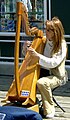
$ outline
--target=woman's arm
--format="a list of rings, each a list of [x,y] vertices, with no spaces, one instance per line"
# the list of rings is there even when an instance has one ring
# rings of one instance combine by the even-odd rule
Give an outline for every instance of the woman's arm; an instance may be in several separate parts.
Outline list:
[[[59,51],[59,52],[55,54],[50,58],[47,57],[41,54],[37,53],[34,49],[30,47],[29,49],[28,47],[29,54],[38,58],[39,60],[39,64],[47,69],[50,68],[54,68],[58,66],[63,60],[65,57],[66,59],[66,43],[62,43],[62,47]]]

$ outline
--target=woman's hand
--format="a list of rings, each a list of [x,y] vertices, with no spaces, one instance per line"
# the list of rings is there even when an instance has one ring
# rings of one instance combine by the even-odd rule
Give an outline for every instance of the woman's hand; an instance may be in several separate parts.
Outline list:
[[[39,59],[39,53],[38,53],[31,47],[30,47],[26,50],[29,52],[30,56],[33,56]]]
[[[25,56],[27,52],[28,47],[30,47],[31,43],[30,41],[25,41],[23,45],[22,52],[23,55]]]

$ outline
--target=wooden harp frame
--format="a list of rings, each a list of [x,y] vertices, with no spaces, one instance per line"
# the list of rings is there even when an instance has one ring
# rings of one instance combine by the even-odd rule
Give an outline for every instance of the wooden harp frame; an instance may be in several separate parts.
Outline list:
[[[24,10],[23,12],[23,3],[21,2],[17,2],[17,19],[16,30],[15,45],[15,73],[13,82],[10,87],[6,96],[6,100],[8,100],[12,102],[13,101],[18,101],[22,103],[22,105],[27,106],[28,104],[32,106],[33,105],[35,105],[36,101],[36,83],[39,77],[40,71],[40,66],[38,64],[38,60],[34,58],[32,58],[30,57],[28,51],[27,53],[24,60],[23,61],[19,69],[19,48],[20,36],[20,32],[21,22],[24,16],[25,12]],[[44,44],[46,39],[45,38],[44,36],[43,38],[43,32],[40,30],[38,30],[38,32],[35,37],[32,43],[31,47],[33,47],[37,52],[42,53],[43,53]],[[27,23],[26,22],[25,28],[26,33],[27,35],[31,35],[31,33],[29,31],[29,27]],[[22,95],[23,93],[23,89],[29,91],[29,92],[28,96],[24,96]],[[27,67],[26,66],[26,60],[28,60],[31,59],[31,63],[30,61]],[[27,17],[26,15],[26,19],[28,19]],[[30,85],[29,87],[29,83],[30,81]],[[27,22],[29,21],[25,21]],[[31,78],[31,82],[30,80]]]

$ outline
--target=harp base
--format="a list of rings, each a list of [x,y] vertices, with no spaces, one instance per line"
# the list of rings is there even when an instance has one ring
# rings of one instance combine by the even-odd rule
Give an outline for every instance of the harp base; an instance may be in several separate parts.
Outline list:
[[[0,101],[2,102],[2,106],[11,106],[15,105],[16,106],[23,107],[28,108],[26,109],[32,110],[39,113],[39,105],[37,104],[31,106],[27,105],[29,106],[24,105],[24,106],[20,103],[16,102],[17,103],[12,103],[12,102],[5,100]]]
[[[36,105],[32,105],[34,106],[27,108],[29,109],[39,113],[39,105],[37,103]]]

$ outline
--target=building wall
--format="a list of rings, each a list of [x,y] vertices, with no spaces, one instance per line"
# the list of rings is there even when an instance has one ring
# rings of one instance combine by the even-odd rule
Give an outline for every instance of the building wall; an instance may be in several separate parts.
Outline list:
[[[51,8],[52,12],[52,18],[54,16],[58,16],[61,20],[64,26],[65,32],[65,34],[70,34],[70,12],[69,14],[70,8],[70,0],[65,1],[67,0],[60,0],[62,1],[56,0],[51,0],[51,6],[52,10]]]
[[[56,16],[58,16],[61,20],[64,26],[66,36],[67,35],[69,35],[70,33],[70,26],[69,28],[70,17],[69,10],[70,0],[64,1],[65,0],[61,0],[61,2],[60,2],[57,0],[51,0],[51,17]],[[13,42],[7,43],[8,42],[3,43],[5,42],[0,42],[0,57],[11,57],[15,58],[14,57],[14,42],[12,43]],[[15,10],[12,6],[12,9],[9,8],[10,6],[11,8],[11,2],[13,3],[14,3],[15,6],[16,0],[15,3],[14,2],[15,1],[14,0],[2,0],[0,3],[0,9],[1,11],[1,2],[5,2],[5,3],[7,7],[8,5],[8,9],[6,6],[6,8],[5,15],[2,16],[2,18],[5,18],[6,20],[7,16],[9,21],[6,21],[6,23],[10,21],[12,19],[13,21],[12,22],[15,21],[14,17],[15,19],[16,8]],[[36,12],[36,15],[38,20],[42,20],[43,16],[44,18],[43,14],[44,10],[43,8],[45,8],[41,6],[43,6],[43,2],[44,0],[36,0],[37,2],[37,8],[38,8]],[[1,40],[10,40],[14,41],[13,40],[15,41],[15,35],[12,39],[11,35],[9,36],[7,36],[8,32],[10,35],[11,31],[13,35],[15,31],[15,26],[12,27],[14,27],[13,31],[12,32],[12,28],[6,31],[7,30],[0,31],[0,35],[1,35],[1,32],[5,32],[6,36],[4,34],[4,36],[0,36],[0,41]],[[66,59],[70,60],[70,37],[66,38],[65,38],[68,44],[68,58]],[[15,62],[14,61],[14,59],[12,60],[11,58],[9,59],[3,59],[1,58],[0,61],[0,65],[2,61],[3,62]],[[70,61],[66,61],[66,69],[68,69],[68,73],[70,77]],[[49,0],[45,0],[48,2],[46,3],[47,5],[47,18],[49,18]],[[4,67],[5,67],[6,65],[6,63],[5,64],[5,66],[4,65],[3,67],[3,63],[2,64],[0,71],[2,71],[0,72],[2,75],[2,73],[4,74],[5,72],[5,71],[3,72]],[[34,22],[40,26],[38,27],[44,28],[42,27],[41,26],[40,21],[36,22],[38,21]],[[32,41],[32,38],[26,38],[22,37],[22,41],[25,41],[27,39],[31,39]],[[22,44],[20,47],[20,57],[22,57],[21,52],[22,48]],[[33,10],[33,14],[32,13],[28,15],[31,15],[35,14]],[[1,12],[0,11],[0,16],[1,16]],[[10,24],[9,22],[10,26],[11,24],[13,25],[12,23]],[[7,70],[6,73],[8,74]],[[34,2],[32,0],[30,1]],[[39,8],[41,7],[42,9]],[[40,17],[41,15],[41,19]],[[0,18],[1,21],[1,17]],[[1,23],[0,25],[2,25]],[[12,67],[12,63],[11,64]],[[42,5],[39,5],[40,4]]]

